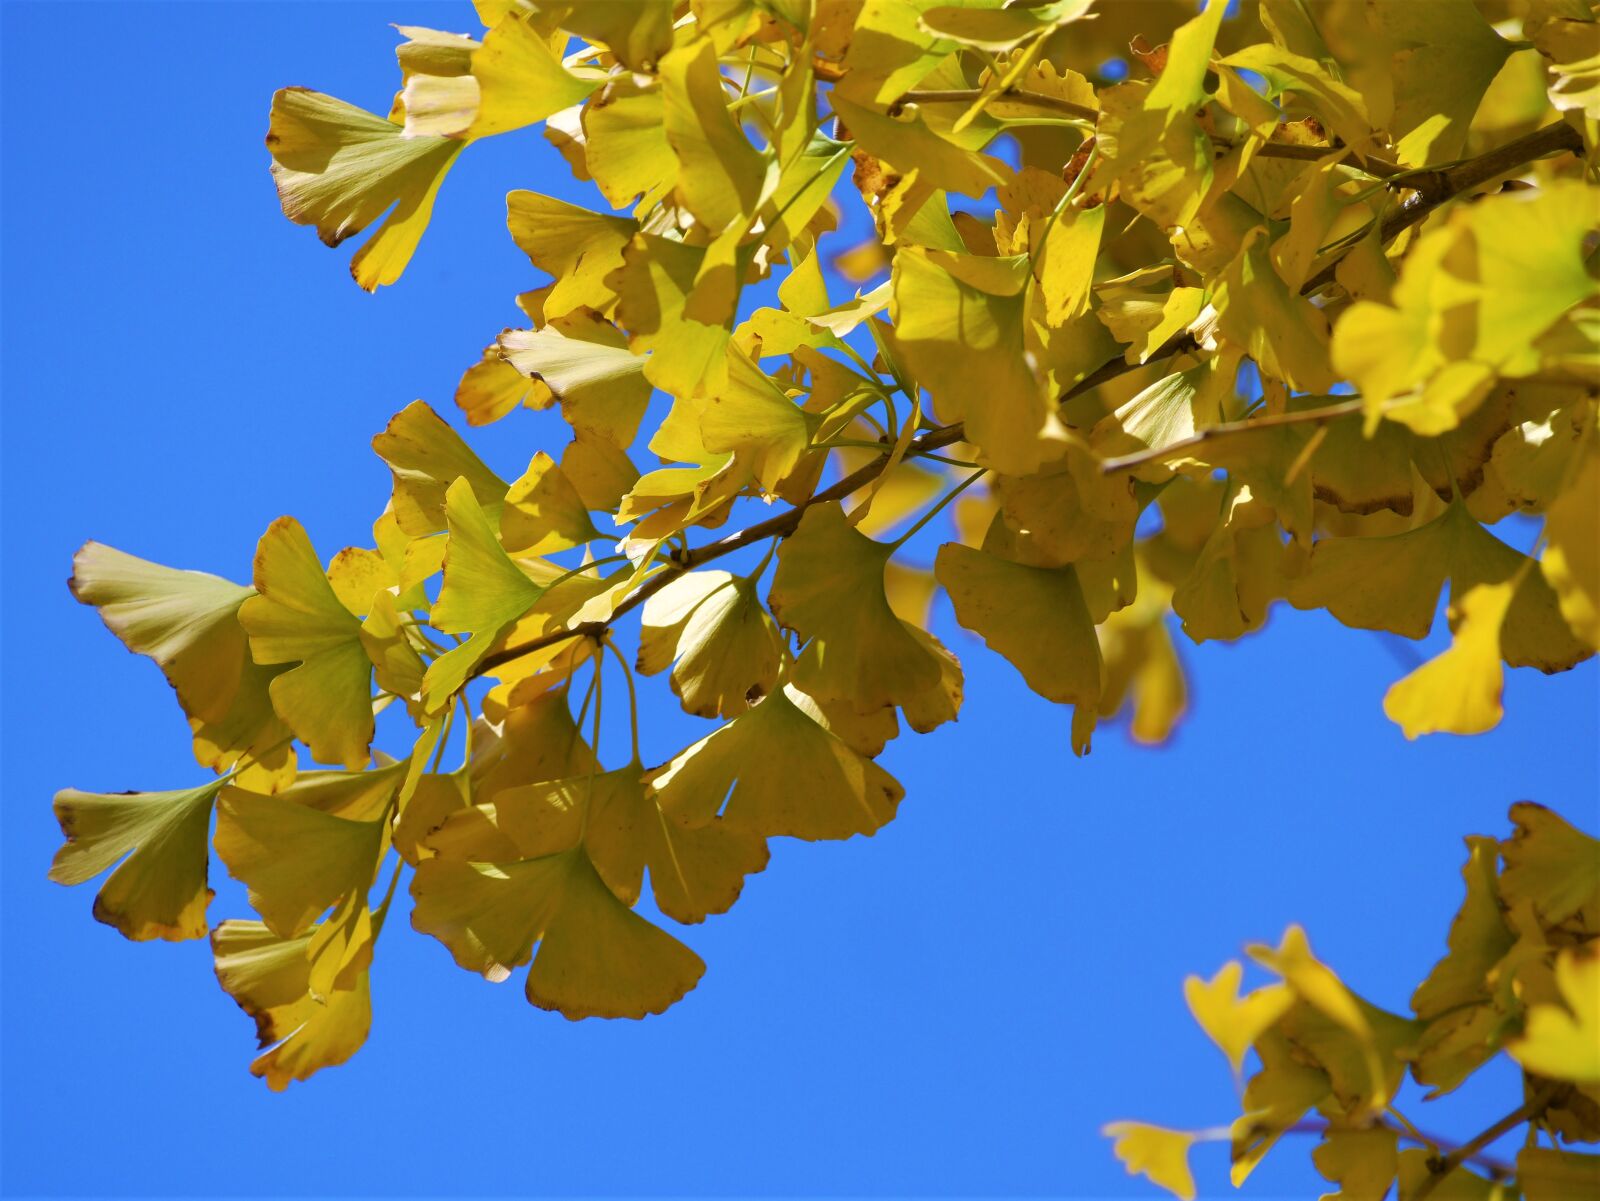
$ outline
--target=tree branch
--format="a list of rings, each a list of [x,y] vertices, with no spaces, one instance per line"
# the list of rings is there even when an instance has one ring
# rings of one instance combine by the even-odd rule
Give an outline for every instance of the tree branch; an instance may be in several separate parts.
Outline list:
[[[1561,152],[1582,153],[1582,139],[1576,129],[1564,123],[1557,123],[1537,130],[1477,157],[1448,168],[1411,174],[1397,184],[1414,190],[1397,209],[1382,220],[1378,237],[1386,243],[1425,218],[1441,205],[1463,193],[1516,170],[1537,159]],[[1335,280],[1335,269],[1339,259],[1335,259],[1311,277],[1301,289],[1302,295],[1308,295]]]
[[[1217,424],[1198,431],[1192,436],[1158,447],[1116,458],[1103,460],[1101,466],[1102,474],[1112,474],[1131,469],[1220,437],[1252,430],[1302,424],[1318,424],[1361,412],[1365,401],[1356,399],[1320,408],[1268,415],[1253,419]]]
[[[1539,1117],[1565,1085],[1555,1082],[1545,1082],[1530,1099],[1473,1138],[1430,1165],[1430,1175],[1418,1188],[1410,1201],[1424,1201],[1450,1174],[1493,1142],[1516,1127]]]

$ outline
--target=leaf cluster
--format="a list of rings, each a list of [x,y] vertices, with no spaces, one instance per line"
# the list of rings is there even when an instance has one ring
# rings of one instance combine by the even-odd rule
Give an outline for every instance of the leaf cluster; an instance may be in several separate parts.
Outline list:
[[[78,552],[72,588],[128,647],[157,661],[175,690],[209,781],[189,790],[57,796],[65,843],[52,875],[75,884],[114,866],[95,913],[133,939],[205,936],[209,850],[248,888],[256,918],[211,929],[219,981],[258,1023],[257,1073],[277,1088],[352,1055],[371,1021],[367,969],[400,880],[409,879],[413,925],[491,981],[525,967],[529,1001],[572,1018],[657,1014],[694,987],[705,965],[638,904],[689,925],[728,910],[774,839],[868,836],[892,819],[904,790],[875,760],[903,724],[920,734],[958,716],[961,664],[928,629],[935,595],[1045,699],[1070,706],[1073,750],[1123,712],[1137,741],[1164,741],[1187,706],[1173,626],[1194,641],[1243,637],[1280,604],[1327,611],[1347,626],[1422,639],[1447,594],[1451,648],[1392,687],[1384,708],[1409,736],[1493,727],[1506,666],[1565,671],[1600,645],[1600,431],[1597,426],[1594,12],[1585,0],[1519,6],[1520,39],[1468,3],[1226,6],[901,0],[479,0],[474,35],[402,27],[399,90],[385,115],[300,87],[273,97],[267,141],[283,213],[333,246],[365,234],[350,269],[366,290],[396,282],[421,242],[448,170],[478,140],[539,126],[601,207],[518,189],[507,196],[508,234],[538,276],[455,391],[469,427],[531,409],[558,410],[571,435],[504,479],[430,406],[412,403],[372,440],[393,481],[370,543],[323,557],[293,517],[262,534],[247,585],[156,565],[93,542]],[[665,674],[684,709],[717,725],[658,764],[641,757],[634,675]],[[600,745],[606,656],[622,664],[634,726],[627,750]],[[1385,1089],[1365,1033],[1339,1079],[1363,1113]],[[391,708],[414,733],[398,759],[374,749],[375,715]],[[1514,513],[1544,518],[1533,554],[1489,529]],[[871,238],[839,247],[840,196],[870,216]],[[1353,1000],[1328,1019],[1335,1042],[1369,1019]],[[1132,44],[1138,68],[1116,83],[1097,67]],[[628,664],[613,631],[640,614],[637,659]],[[1301,943],[1274,960],[1314,973]],[[440,768],[452,731],[465,745],[460,764]]]

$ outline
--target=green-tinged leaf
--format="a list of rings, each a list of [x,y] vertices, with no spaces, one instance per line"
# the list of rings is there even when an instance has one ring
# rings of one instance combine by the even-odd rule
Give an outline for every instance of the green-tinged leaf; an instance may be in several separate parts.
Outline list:
[[[87,881],[122,860],[95,898],[94,916],[134,940],[204,938],[207,929],[206,908],[214,892],[207,886],[207,839],[212,808],[224,779],[191,790],[148,793],[96,794],[64,789],[54,797],[55,816],[67,841],[54,855],[49,878],[68,885]]]

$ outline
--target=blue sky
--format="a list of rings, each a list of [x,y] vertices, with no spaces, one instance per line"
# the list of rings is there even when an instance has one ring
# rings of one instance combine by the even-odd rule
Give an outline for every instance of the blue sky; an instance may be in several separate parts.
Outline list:
[[[522,323],[511,296],[541,282],[505,234],[503,193],[517,186],[593,203],[535,132],[493,139],[466,152],[444,186],[434,224],[401,284],[368,297],[347,278],[347,258],[281,218],[261,145],[272,90],[302,83],[381,111],[395,82],[391,22],[469,30],[469,6],[393,3],[3,5],[4,471],[4,791],[0,1191],[9,1196],[432,1195],[1158,1195],[1115,1163],[1097,1127],[1119,1117],[1204,1127],[1238,1112],[1226,1065],[1187,1016],[1180,982],[1299,920],[1322,956],[1374,1002],[1399,1010],[1438,954],[1458,898],[1462,835],[1504,832],[1508,804],[1532,797],[1595,829],[1600,699],[1594,662],[1559,678],[1509,672],[1506,722],[1490,736],[1406,743],[1380,712],[1382,691],[1403,670],[1385,642],[1281,607],[1264,632],[1231,647],[1182,645],[1193,711],[1170,747],[1144,750],[1110,728],[1082,762],[1068,751],[1068,719],[941,615],[938,630],[967,665],[967,703],[956,725],[893,743],[882,761],[909,789],[900,818],[871,841],[781,845],[732,913],[683,933],[710,965],[701,986],[663,1018],[570,1024],[454,966],[441,946],[394,920],[377,951],[372,1038],[354,1061],[275,1095],[248,1074],[252,1024],[215,985],[205,944],[131,944],[90,918],[93,888],[62,889],[44,878],[58,835],[49,807],[55,789],[164,789],[198,782],[181,717],[155,667],[129,655],[64,588],[74,547],[92,537],[148,558],[247,580],[255,538],[280,513],[298,515],[323,553],[366,540],[389,485],[368,438],[417,396],[452,418],[455,380],[502,326]],[[555,418],[521,412],[469,439],[507,479],[563,440]],[[1466,1136],[1498,1116],[1510,1081],[1504,1072],[1488,1088],[1415,1110],[1418,1124]],[[645,758],[658,761],[696,733],[659,680],[644,689]],[[1303,1143],[1274,1152],[1244,1195],[1305,1197],[1318,1187]],[[1223,1149],[1196,1154],[1203,1196],[1228,1195]],[[242,890],[215,868],[213,918],[245,915]]]

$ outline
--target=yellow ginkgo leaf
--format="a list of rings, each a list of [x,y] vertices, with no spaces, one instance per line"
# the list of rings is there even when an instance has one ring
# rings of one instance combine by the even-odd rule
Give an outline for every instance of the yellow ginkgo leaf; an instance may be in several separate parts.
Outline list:
[[[468,480],[480,506],[489,510],[497,517],[507,486],[425,402],[417,400],[398,413],[372,441],[373,448],[389,467],[393,478],[391,506],[400,529],[414,539],[446,529],[445,492],[459,477]]]
[[[889,774],[798,708],[785,689],[768,694],[758,705],[676,756],[652,782],[663,812],[680,821],[701,826],[714,821],[764,837],[787,836],[810,840],[847,838],[855,834],[870,835],[893,818],[904,789]]]
[[[1034,260],[1033,270],[1046,304],[1046,320],[1051,325],[1062,325],[1087,313],[1104,223],[1106,205],[1085,209],[1070,206],[1063,210],[1050,226]]]
[[[1243,969],[1239,961],[1228,961],[1210,982],[1193,975],[1186,978],[1184,984],[1185,999],[1196,1021],[1210,1038],[1223,1050],[1236,1074],[1241,1071],[1246,1053],[1266,1029],[1274,1024],[1294,1002],[1294,993],[1285,985],[1268,985],[1241,996],[1239,990]]]
[[[501,545],[487,515],[479,505],[469,481],[463,478],[451,485],[445,494],[449,535],[444,565],[444,579],[430,615],[431,624],[446,633],[471,635],[468,640],[435,659],[429,666],[423,682],[424,705],[430,713],[441,710],[465,681],[469,672],[540,598],[546,591],[513,562]]]
[[[593,43],[602,44],[623,64],[635,72],[654,74],[659,69],[661,59],[673,44],[675,4],[670,0],[606,0],[606,3],[572,5],[561,19],[562,27]]]
[[[1384,1125],[1367,1129],[1329,1130],[1312,1154],[1315,1165],[1324,1178],[1339,1185],[1341,1190],[1328,1201],[1384,1201],[1398,1171],[1398,1142],[1396,1132]]]
[[[772,690],[778,675],[781,648],[777,630],[758,599],[753,581],[721,572],[701,572],[679,577],[683,584],[662,589],[647,601],[642,620],[639,663],[641,670],[660,670],[675,659],[670,683],[687,711],[701,717],[736,717]]]
[[[494,796],[494,824],[524,859],[566,851],[580,843],[602,878],[624,903],[632,906],[640,896],[646,869],[658,909],[675,920],[691,924],[731,908],[739,896],[746,875],[763,870],[768,855],[762,836],[720,824],[689,828],[667,822],[654,796],[647,792],[643,772],[636,763],[613,771],[505,789]],[[452,824],[461,825],[473,820],[467,815],[453,816],[440,831],[449,838]],[[443,853],[438,837],[429,842]],[[465,853],[458,840],[455,855]]]
[[[700,411],[700,426],[704,448],[717,453],[731,453],[745,464],[767,493],[776,493],[779,483],[795,469],[808,445],[818,420],[789,398],[746,354],[731,346],[727,350],[725,382],[710,386]]]
[[[561,403],[563,415],[576,431],[597,435],[623,450],[632,443],[649,400],[651,385],[643,373],[647,360],[629,349],[625,337],[613,326],[584,312],[553,318],[539,330],[506,330],[498,341],[506,362],[519,372],[542,382]]]
[[[1513,837],[1500,845],[1504,866],[1500,879],[1501,894],[1508,905],[1527,901],[1546,924],[1557,926],[1580,914],[1586,927],[1591,930],[1600,926],[1600,841],[1575,827],[1554,812],[1536,803],[1523,801],[1512,806],[1510,815],[1517,828]]]
[[[1288,600],[1298,608],[1324,607],[1347,626],[1386,630],[1417,639],[1429,632],[1442,585],[1448,578],[1456,624],[1464,617],[1463,598],[1479,585],[1511,585],[1498,642],[1500,655],[1509,666],[1534,666],[1547,673],[1568,669],[1594,652],[1577,639],[1564,621],[1554,592],[1525,557],[1479,525],[1461,502],[1455,502],[1438,517],[1405,533],[1378,537],[1327,538],[1316,543],[1304,571],[1285,589]]]
[[[819,700],[848,700],[860,712],[913,703],[920,695],[939,688],[942,670],[938,656],[920,643],[893,612],[884,589],[884,567],[895,548],[864,537],[850,525],[838,503],[808,507],[794,535],[782,544],[768,603],[780,623],[814,642],[797,670],[795,684]]]
[[[1574,1198],[1591,1197],[1600,1191],[1600,1154],[1527,1145],[1517,1155],[1517,1185],[1525,1201],[1570,1201]]]
[[[720,233],[737,222],[748,221],[760,208],[768,182],[769,163],[763,155],[745,136],[737,119],[729,113],[715,48],[709,39],[700,39],[672,50],[660,60],[665,135],[679,163],[678,188],[683,206],[712,234]]]
[[[1512,601],[1513,585],[1507,583],[1478,585],[1452,606],[1458,612],[1458,622],[1451,647],[1392,686],[1384,697],[1384,713],[1400,726],[1409,740],[1426,733],[1445,732],[1464,735],[1486,732],[1498,725],[1502,715],[1503,670],[1500,645],[1502,628]]]
[[[1600,456],[1591,440],[1575,478],[1549,507],[1545,521],[1546,546],[1540,560],[1541,571],[1557,596],[1561,615],[1574,632],[1591,646],[1600,648]]]
[[[219,801],[215,846],[230,874],[248,886],[250,904],[276,934],[291,939],[305,932],[330,908],[348,896],[366,897],[385,845],[386,820],[353,820],[300,802],[299,796],[267,796],[229,787]],[[397,781],[389,776],[384,782],[392,794]]]
[[[277,669],[256,665],[251,656],[247,637],[238,617],[240,606],[255,590],[206,573],[168,568],[90,541],[76,553],[69,585],[78,601],[95,606],[109,629],[133,652],[152,657],[172,685],[194,733],[194,751],[200,764],[223,772],[241,763],[254,784],[274,788],[292,777],[295,763],[291,733],[272,709],[267,688]]]
[[[514,968],[532,961],[525,991],[531,1003],[575,1019],[586,1017],[639,1018],[664,1011],[696,985],[705,968],[698,956],[671,936],[628,909],[603,882],[581,849],[531,859],[495,864],[436,857],[419,864],[412,883],[412,926],[441,940],[460,966],[496,982],[507,979]]]
[[[1110,1123],[1102,1128],[1102,1135],[1114,1139],[1113,1152],[1131,1175],[1145,1175],[1154,1183],[1184,1201],[1194,1201],[1197,1191],[1187,1157],[1196,1137],[1190,1132],[1168,1129],[1143,1123],[1125,1121]]]
[[[468,72],[440,75],[419,71],[410,75],[401,96],[407,137],[438,136],[467,140],[507,132],[542,120],[585,99],[604,79],[597,73],[580,76],[565,69],[546,36],[519,12],[506,16],[484,35],[481,45],[470,51]]]
[[[216,974],[223,988],[255,1022],[258,1042],[263,1051],[250,1065],[252,1074],[265,1080],[274,1091],[281,1091],[293,1080],[305,1080],[320,1069],[344,1063],[364,1044],[370,1026],[371,1012],[368,973],[363,969],[351,988],[335,990],[318,999],[309,992],[310,946],[317,928],[294,938],[281,938],[260,922],[230,919],[221,923],[211,935]]]
[[[636,221],[599,213],[547,196],[520,190],[507,194],[507,224],[513,239],[535,267],[554,277],[555,286],[544,299],[543,310],[546,320],[566,315],[580,306],[607,313],[615,301],[615,291],[605,282],[608,275],[622,265],[622,249],[639,229]]]
[[[1449,0],[1431,5],[1432,12],[1420,12],[1415,5],[1379,5],[1372,9],[1373,30],[1394,48],[1389,64],[1395,106],[1388,122],[1401,161],[1414,167],[1450,161],[1460,155],[1479,103],[1515,47],[1497,33],[1481,11],[1468,0]]]
[[[1329,360],[1329,322],[1320,309],[1288,288],[1272,263],[1265,229],[1248,234],[1240,251],[1218,279],[1212,298],[1221,335],[1256,361],[1263,372],[1287,383],[1293,390],[1325,393],[1338,381]]]
[[[530,378],[501,357],[500,347],[496,344],[486,348],[481,359],[466,370],[458,383],[454,398],[470,426],[490,425],[522,405],[537,410],[548,408],[556,399],[542,380]]]
[[[923,186],[975,197],[981,196],[990,188],[1007,184],[1013,172],[1002,160],[981,153],[972,145],[962,145],[962,141],[980,143],[991,135],[987,130],[967,130],[965,135],[941,136],[918,114],[899,119],[890,117],[834,94],[832,105],[860,150],[890,165],[902,176],[913,175]]]
[[[1568,949],[1558,955],[1555,968],[1556,983],[1565,1005],[1537,1004],[1529,1009],[1522,1037],[1507,1044],[1506,1051],[1528,1071],[1553,1079],[1586,1084],[1600,1083],[1600,955]]]
[[[1093,455],[1071,451],[1066,458],[1024,475],[1001,474],[993,477],[993,488],[1007,526],[1025,545],[1035,563],[1057,566],[1091,559],[1100,560],[1114,556],[1130,541],[1139,510],[1132,478],[1126,474],[1104,475]]]
[[[1029,363],[1024,346],[1024,288],[1029,270],[1026,258],[1001,260],[903,247],[894,259],[893,308],[896,340],[913,375],[927,387],[942,419],[966,421],[966,434],[996,470],[1018,475],[1034,472],[1051,453],[1040,437],[1054,423],[1052,408]]]
[[[1012,662],[1033,690],[1052,702],[1094,706],[1102,693],[1100,648],[1076,572],[1071,566],[1044,569],[1012,562],[953,542],[939,550],[935,570],[939,584],[950,594],[960,624],[983,637],[988,646]]]
[[[509,486],[501,519],[501,541],[506,550],[523,555],[545,555],[583,545],[600,537],[581,498],[561,469],[545,452],[535,454],[526,472]],[[449,562],[447,550],[446,571]]]
[[[660,86],[640,81],[638,77],[623,76],[614,78],[583,107],[582,122],[586,140],[586,164],[594,181],[613,208],[623,208],[643,194],[674,185],[680,165],[666,134],[664,100]]]
[[[1543,23],[1534,39],[1535,45],[1543,57],[1549,61],[1553,75],[1548,91],[1550,103],[1560,110],[1580,110],[1591,120],[1600,120],[1600,22],[1554,18]]]
[[[207,885],[207,838],[212,808],[224,779],[191,790],[149,793],[95,794],[65,789],[54,797],[55,816],[67,841],[56,853],[50,869],[50,879],[68,885],[85,882],[123,859],[96,897],[93,916],[134,940],[163,939],[174,941],[204,937],[207,926],[205,911],[213,893]]]
[[[299,665],[274,676],[269,687],[273,707],[318,760],[356,769],[367,764],[374,726],[370,692],[372,665],[361,640],[361,623],[339,601],[302,526],[290,516],[275,520],[259,541],[253,574],[257,595],[245,600],[238,615],[250,638],[251,653],[258,664],[295,663]]]
[[[1466,896],[1451,925],[1448,937],[1448,954],[1438,962],[1412,996],[1411,1007],[1419,1018],[1430,1020],[1490,999],[1489,977],[1516,941],[1502,914],[1497,879],[1498,843],[1489,837],[1467,837],[1469,856],[1462,869]]]
[[[697,320],[685,313],[706,258],[706,249],[647,234],[639,234],[621,253],[621,266],[605,278],[615,292],[617,321],[629,331],[631,349],[637,354],[650,353],[644,372],[651,384],[680,398],[696,396],[725,383],[730,332],[723,323]]]
[[[429,222],[436,192],[463,143],[440,137],[407,137],[403,127],[332,97],[303,88],[285,88],[274,94],[267,143],[273,157],[273,173],[285,215],[295,223],[315,225],[322,240],[331,247],[358,233],[389,211],[389,216],[352,259],[351,270],[359,285],[369,291],[399,279]]]

